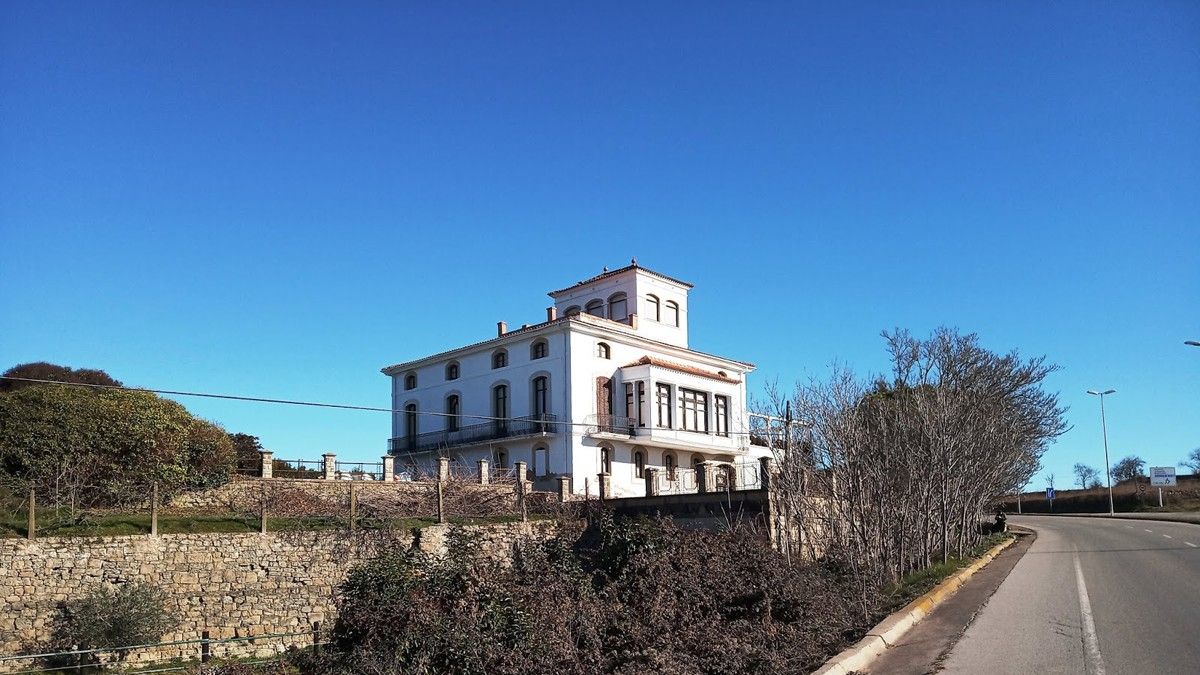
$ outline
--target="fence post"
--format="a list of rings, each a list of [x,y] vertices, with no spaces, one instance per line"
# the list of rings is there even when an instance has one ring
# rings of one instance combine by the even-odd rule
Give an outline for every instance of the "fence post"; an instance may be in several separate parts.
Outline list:
[[[558,495],[560,504],[571,500],[571,480],[570,476],[563,475],[558,477]]]
[[[437,512],[438,523],[445,523],[444,502],[444,483],[441,479],[436,482]]]
[[[151,505],[151,536],[158,536],[158,526],[159,494],[158,483],[154,482],[152,486]]]
[[[336,470],[336,454],[332,453],[325,453],[323,456],[323,479],[328,480],[332,480],[335,478]]]
[[[760,489],[764,490],[768,490],[774,486],[771,485],[774,459],[771,457],[762,457],[759,459],[760,465]]]
[[[709,461],[703,461],[695,466],[698,488],[698,492],[703,493],[712,492],[716,492],[715,479],[715,470],[714,463]]]
[[[478,467],[478,477],[480,485],[486,485],[490,484],[490,467],[487,459],[482,459],[477,461]]]
[[[351,533],[355,532],[356,527],[357,493],[355,487],[355,481],[348,481],[350,490],[349,499],[349,528]]]
[[[260,534],[265,535],[267,532],[267,485],[265,481],[260,481]]]
[[[383,482],[393,482],[395,479],[395,466],[394,468],[395,457],[389,454],[382,456],[382,462]]]
[[[321,650],[320,639],[320,622],[312,622],[312,653],[315,655],[319,655]]]
[[[450,475],[449,462],[449,458],[445,457],[438,457],[438,481],[443,482],[449,480]]]
[[[607,500],[611,498],[611,476],[607,473],[600,473],[598,476],[598,483],[599,499],[602,501]]]
[[[521,514],[522,522],[528,522],[528,516],[526,502],[526,485],[524,480],[520,478],[520,472],[516,486],[517,498]],[[518,467],[519,466],[524,463],[518,463]]]
[[[261,450],[260,453],[261,458],[260,475],[261,478],[273,478],[273,451],[269,450]]]
[[[30,486],[28,502],[27,539],[32,540],[36,539],[36,510],[35,489]]]
[[[210,661],[211,657],[210,635],[209,631],[202,631],[202,639],[200,647],[201,649],[201,662],[206,663]]]
[[[644,476],[646,492],[646,496],[659,496],[659,482],[658,477],[660,469],[648,467],[644,469]]]

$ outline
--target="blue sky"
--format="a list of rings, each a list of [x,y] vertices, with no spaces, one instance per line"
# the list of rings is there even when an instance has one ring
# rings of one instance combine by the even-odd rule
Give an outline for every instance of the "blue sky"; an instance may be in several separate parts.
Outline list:
[[[0,309],[0,367],[35,359],[103,369],[131,385],[373,405],[389,403],[382,366],[487,337],[501,318],[514,325],[541,319],[549,291],[630,259],[693,283],[692,346],[759,364],[751,385],[819,376],[836,360],[867,374],[887,367],[879,330],[902,325],[922,335],[940,324],[978,333],[989,348],[1046,356],[1063,367],[1049,385],[1062,393],[1073,429],[1050,450],[1045,463],[1064,486],[1075,460],[1102,466],[1099,409],[1087,388],[1116,388],[1108,406],[1112,455],[1139,454],[1154,464],[1174,464],[1200,442],[1200,350],[1182,344],[1200,336],[1200,10],[1194,3],[872,3],[655,3],[649,6],[487,3],[6,3],[0,11]],[[387,414],[329,411],[191,399],[188,408],[233,430],[256,434],[284,457],[379,457],[389,434]]]

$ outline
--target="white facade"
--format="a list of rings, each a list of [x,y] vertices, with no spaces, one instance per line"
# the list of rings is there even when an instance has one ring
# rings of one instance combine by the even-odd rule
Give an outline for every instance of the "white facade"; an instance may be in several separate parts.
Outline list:
[[[754,365],[687,349],[688,285],[634,264],[549,294],[554,301],[545,322],[508,332],[501,323],[494,339],[382,369],[392,382],[393,436],[389,447],[399,466],[429,467],[437,456],[449,456],[460,471],[471,472],[481,458],[505,468],[524,460],[538,489],[553,489],[558,476],[570,476],[573,492],[598,494],[599,473],[607,473],[614,496],[645,495],[645,467],[676,469],[662,472],[662,491],[695,489],[690,467],[699,460],[732,465],[756,461],[767,449],[750,446],[746,413],[746,377]]]

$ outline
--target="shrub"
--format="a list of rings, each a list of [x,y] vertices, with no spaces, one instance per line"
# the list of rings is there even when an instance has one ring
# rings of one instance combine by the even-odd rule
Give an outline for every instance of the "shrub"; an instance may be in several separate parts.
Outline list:
[[[815,564],[791,564],[760,540],[740,532],[715,533],[680,529],[667,522],[616,519],[602,513],[583,534],[565,534],[536,546],[526,546],[509,566],[484,553],[478,540],[459,531],[452,535],[449,555],[441,558],[410,550],[394,550],[353,570],[340,590],[338,619],[327,659],[310,667],[324,672],[419,673],[717,673],[740,672],[783,673],[810,671],[844,643],[859,626],[861,613],[842,599],[851,592],[845,578]]]
[[[98,586],[82,598],[64,604],[55,632],[55,642],[64,648],[93,649],[147,644],[159,641],[164,634],[179,625],[179,619],[165,607],[166,594],[156,586],[140,582],[132,582],[114,587]],[[128,651],[115,652],[118,659],[123,660]]]

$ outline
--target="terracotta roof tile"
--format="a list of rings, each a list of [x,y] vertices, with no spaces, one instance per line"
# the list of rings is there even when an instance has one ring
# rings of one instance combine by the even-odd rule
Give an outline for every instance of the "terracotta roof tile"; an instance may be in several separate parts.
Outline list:
[[[549,292],[548,295],[552,297],[559,294],[576,287],[588,284],[613,276],[623,273],[632,269],[638,269],[651,275],[685,286],[690,289],[695,285],[669,276],[639,265],[635,261],[629,265],[615,270],[607,271],[562,289]]]
[[[699,368],[647,355],[623,367],[634,367],[644,365],[651,365],[728,383],[733,384],[740,384],[740,380],[732,378],[719,372],[715,373]]]

